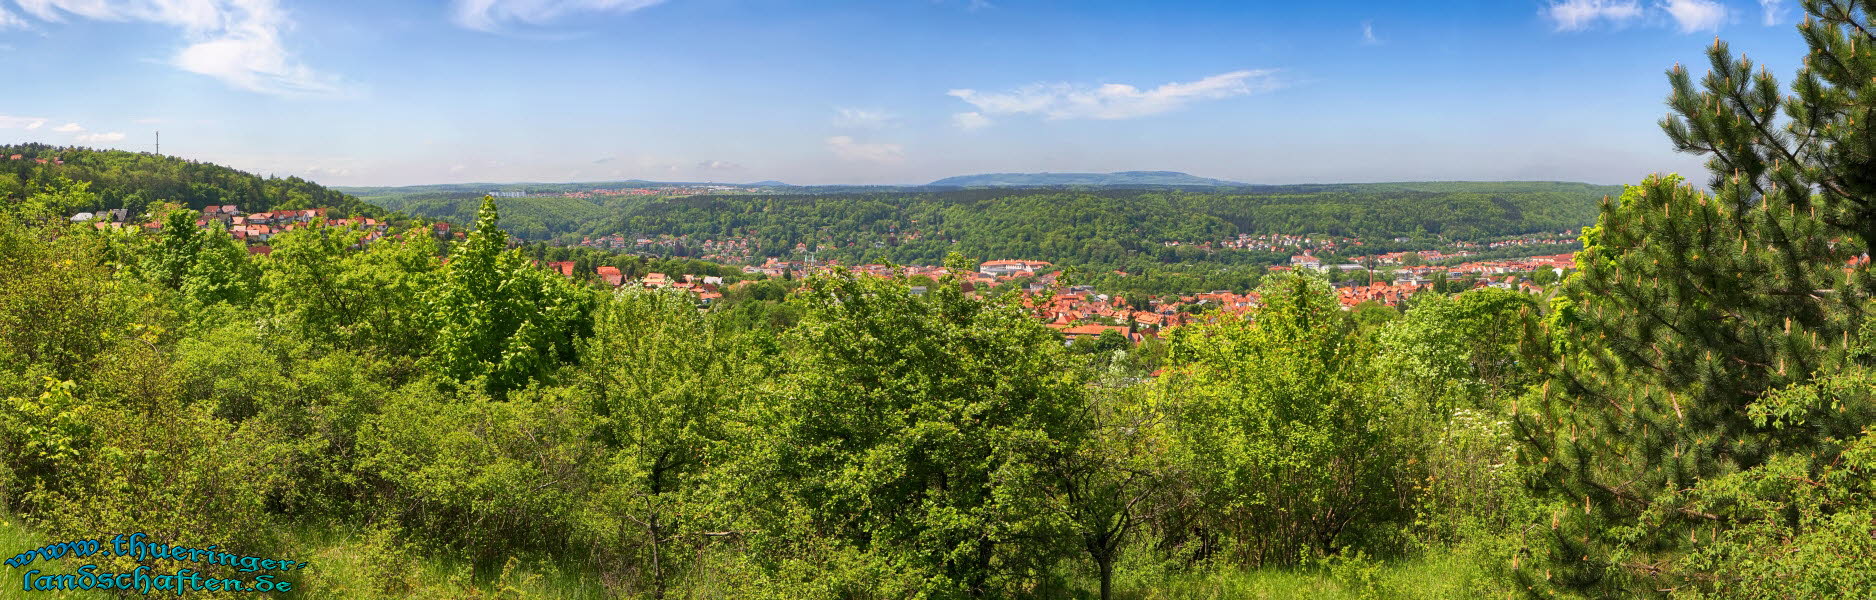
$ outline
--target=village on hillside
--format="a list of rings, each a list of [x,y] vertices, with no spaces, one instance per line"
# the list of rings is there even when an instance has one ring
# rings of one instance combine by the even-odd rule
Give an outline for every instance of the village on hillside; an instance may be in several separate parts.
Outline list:
[[[955,274],[970,292],[1018,284],[1025,303],[1039,319],[1063,334],[1065,343],[1112,332],[1135,344],[1175,327],[1224,315],[1241,315],[1259,305],[1256,291],[1216,290],[1198,294],[1146,298],[1144,306],[1129,306],[1126,300],[1085,285],[1058,286],[1060,270],[1047,261],[1008,259],[983,261],[975,271]],[[1558,276],[1575,267],[1572,253],[1438,265],[1472,255],[1469,251],[1446,252],[1435,250],[1383,253],[1336,264],[1305,251],[1270,271],[1312,271],[1328,277],[1357,270],[1369,274],[1368,283],[1341,281],[1334,284],[1338,301],[1346,311],[1366,303],[1399,308],[1415,295],[1434,291],[1440,281],[1468,282],[1467,288],[1493,287],[1535,294],[1545,291],[1532,275],[1546,271]],[[564,276],[614,288],[635,287],[679,290],[693,294],[703,306],[724,298],[724,292],[756,279],[783,278],[801,279],[842,269],[867,276],[922,278],[935,281],[952,274],[946,266],[844,265],[838,260],[783,260],[769,256],[764,262],[740,268],[751,279],[726,283],[723,277],[652,272],[630,279],[616,266],[595,266],[590,273],[579,272],[575,261],[548,261],[539,265]],[[246,213],[234,205],[206,206],[195,221],[196,227],[221,229],[245,244],[250,254],[265,255],[274,236],[295,229],[318,226],[359,228],[365,233],[359,244],[367,244],[387,236],[390,225],[379,219],[360,217],[332,218],[325,208]],[[135,228],[150,232],[160,230],[161,222],[131,223],[125,210],[74,213],[69,220],[101,229]],[[1255,242],[1277,242],[1264,248],[1332,248],[1348,241],[1304,236],[1255,237]],[[661,240],[612,238],[593,246],[655,250]],[[734,258],[748,258],[751,248],[740,240],[722,243],[706,239],[701,247],[734,252]],[[427,227],[439,239],[463,238],[445,222],[434,222]],[[925,286],[912,286],[913,293],[925,293]]]

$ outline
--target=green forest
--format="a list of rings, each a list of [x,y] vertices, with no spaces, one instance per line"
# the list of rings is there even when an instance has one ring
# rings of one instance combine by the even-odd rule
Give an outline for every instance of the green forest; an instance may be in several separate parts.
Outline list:
[[[1168,248],[1163,242],[1214,243],[1243,234],[1318,234],[1383,242],[1394,238],[1467,240],[1578,229],[1594,221],[1597,199],[1620,192],[1620,187],[1548,182],[1427,183],[1263,186],[1214,191],[1100,189],[981,189],[932,191],[919,189],[824,193],[807,188],[797,192],[656,197],[571,198],[550,196],[500,199],[506,230],[527,239],[578,242],[584,235],[687,236],[693,240],[741,238],[755,240],[764,256],[794,257],[798,243],[821,249],[828,258],[893,261],[902,264],[939,264],[950,251],[984,259],[1023,258],[1064,263],[1118,265],[1133,262],[1268,262],[1275,257],[1249,251],[1222,257],[1192,248]],[[407,214],[469,222],[480,203],[481,191],[362,195],[364,199]]]
[[[210,206],[234,205],[246,213],[327,207],[346,215],[383,216],[384,210],[354,197],[296,177],[263,177],[222,166],[155,154],[31,144],[0,146],[0,198],[19,199],[35,192],[55,187],[60,178],[89,184],[90,195],[82,202],[63,207],[77,213],[125,208],[131,216],[144,214],[161,203],[175,203],[197,210]]]
[[[1416,300],[1409,309],[1341,310],[1326,281],[1289,273],[1262,278],[1257,309],[1175,328],[1137,347],[1117,338],[1067,344],[1015,293],[977,294],[946,278],[915,294],[912,281],[836,272],[803,280],[753,282],[707,307],[669,290],[605,289],[540,268],[503,228],[503,207],[484,199],[460,241],[415,226],[365,245],[358,227],[294,228],[254,255],[217,227],[193,227],[199,201],[317,189],[229,174],[216,194],[131,183],[190,181],[164,164],[90,166],[92,177],[17,176],[0,192],[0,559],[0,594],[38,598],[112,596],[41,591],[83,563],[32,551],[46,544],[139,532],[160,543],[304,561],[281,598],[1795,598],[1866,598],[1876,594],[1876,283],[1868,257],[1876,242],[1876,62],[1866,13],[1812,0],[1802,31],[1811,53],[1789,86],[1715,40],[1706,76],[1668,70],[1668,143],[1708,159],[1702,187],[1676,175],[1651,176],[1591,206],[1575,271],[1543,297],[1494,288]],[[1299,226],[1403,228],[1502,232],[1509,222],[1475,214],[1363,221],[1335,205],[1386,215],[1413,192],[1446,209],[1521,209],[1521,223],[1575,219],[1569,205],[1501,205],[1493,192],[1454,192],[1448,184],[1390,184],[1255,196],[1107,193],[854,198],[696,197],[657,203],[623,218],[693,234],[771,224],[795,236],[899,218],[1021,251],[1051,225],[1088,228],[1062,237],[1071,256],[1118,229],[1191,234]],[[69,222],[71,212],[147,196],[161,231],[99,229]],[[101,572],[176,568],[175,559],[95,557]],[[210,576],[252,579],[255,573],[196,562]],[[969,233],[956,219],[1011,228],[1001,235]],[[934,258],[967,269],[964,251]]]

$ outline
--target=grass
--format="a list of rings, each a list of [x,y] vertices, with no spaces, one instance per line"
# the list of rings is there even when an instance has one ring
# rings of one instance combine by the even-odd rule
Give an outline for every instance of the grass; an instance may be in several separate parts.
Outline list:
[[[602,585],[581,576],[514,563],[500,576],[477,580],[465,562],[421,556],[413,551],[387,543],[386,536],[357,531],[301,531],[290,534],[286,547],[309,549],[288,553],[288,558],[309,562],[314,566],[277,577],[295,583],[292,592],[248,593],[238,597],[296,600],[395,598],[427,598],[445,600],[484,598],[536,598],[599,599],[608,598]],[[107,592],[22,591],[20,578],[35,568],[47,574],[73,573],[83,563],[64,559],[38,562],[21,569],[0,564],[0,600],[104,599],[121,597]],[[8,557],[53,542],[50,537],[27,526],[15,517],[0,512],[0,557]],[[188,591],[186,597],[217,597],[212,593]],[[99,561],[102,572],[116,572]],[[169,595],[152,591],[151,598]]]
[[[1322,568],[1304,569],[1219,570],[1200,573],[1181,573],[1122,580],[1116,584],[1115,598],[1119,600],[1246,600],[1304,598],[1324,600],[1402,598],[1425,599],[1504,597],[1489,573],[1467,554],[1449,553],[1403,561],[1349,561]]]
[[[527,598],[608,599],[605,587],[580,573],[513,563],[502,575],[475,579],[467,563],[425,556],[390,541],[388,536],[367,531],[307,531],[291,533],[287,546],[308,549],[288,556],[314,565],[284,578],[297,585],[292,593],[244,594],[243,598],[314,599],[425,598],[434,599]],[[1402,561],[1337,560],[1316,568],[1174,572],[1141,565],[1125,565],[1116,573],[1116,600],[1247,600],[1305,598],[1324,600],[1409,598],[1428,599],[1504,597],[1506,593],[1472,554],[1457,551]],[[61,560],[17,569],[0,564],[0,600],[102,599],[119,597],[101,592],[21,591],[20,577],[35,567],[51,573],[71,573],[77,565]],[[0,513],[0,556],[8,557],[52,541],[12,516]],[[710,582],[692,582],[693,588],[672,590],[672,597],[734,597],[736,592]],[[1086,577],[1073,582],[1075,598],[1095,598],[1096,582]],[[189,596],[214,597],[210,594],[190,592]]]

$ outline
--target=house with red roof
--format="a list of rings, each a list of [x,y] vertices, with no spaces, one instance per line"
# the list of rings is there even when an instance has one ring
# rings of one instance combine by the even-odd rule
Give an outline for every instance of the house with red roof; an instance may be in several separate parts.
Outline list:
[[[623,284],[623,277],[622,273],[617,267],[609,266],[601,266],[596,269],[599,276],[611,286],[617,287]]]

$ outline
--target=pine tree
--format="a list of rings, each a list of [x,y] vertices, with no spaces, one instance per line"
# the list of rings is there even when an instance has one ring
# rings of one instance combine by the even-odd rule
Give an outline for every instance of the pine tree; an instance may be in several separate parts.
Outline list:
[[[1809,0],[1804,5],[1811,16],[1798,28],[1811,50],[1789,96],[1781,96],[1776,78],[1716,41],[1709,51],[1712,68],[1696,90],[1684,66],[1669,70],[1671,114],[1660,123],[1677,150],[1708,156],[1710,195],[1672,177],[1651,177],[1603,206],[1598,228],[1586,229],[1577,267],[1547,323],[1551,347],[1531,349],[1547,359],[1547,379],[1516,420],[1530,461],[1538,468],[1535,487],[1556,504],[1549,523],[1541,523],[1519,577],[1534,591],[1563,589],[1600,595],[1736,589],[1739,575],[1725,566],[1687,558],[1769,521],[1767,506],[1793,506],[1790,495],[1766,485],[1717,492],[1715,482],[1746,481],[1777,466],[1822,482],[1843,448],[1871,420],[1867,394],[1858,406],[1780,404],[1801,427],[1769,419],[1767,399],[1787,395],[1839,370],[1868,367],[1869,354],[1851,351],[1870,306],[1871,279],[1864,255],[1876,240],[1876,165],[1872,164],[1870,119],[1876,117],[1876,42],[1870,22],[1876,3]],[[1830,510],[1863,510],[1866,500]]]

